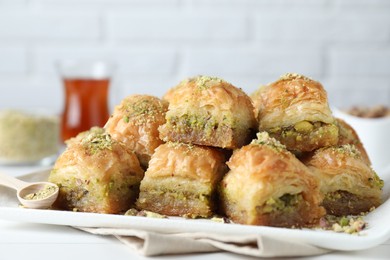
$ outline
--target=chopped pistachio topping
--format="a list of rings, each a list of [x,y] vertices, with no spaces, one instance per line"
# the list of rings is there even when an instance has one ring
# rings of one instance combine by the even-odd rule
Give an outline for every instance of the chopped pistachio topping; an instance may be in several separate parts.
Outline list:
[[[374,176],[368,179],[369,183],[375,187],[380,188],[378,189],[382,189],[384,185],[384,181],[378,176],[376,172],[374,172]]]
[[[149,100],[143,99],[139,100],[135,101],[137,102],[131,102],[128,104],[127,105],[127,110],[133,115],[141,115],[154,114],[154,107]]]
[[[81,141],[81,144],[93,154],[97,153],[98,151],[105,150],[105,149],[112,150],[113,138],[112,140],[111,135],[103,131],[101,131],[101,128],[93,128],[95,129],[91,129],[91,131],[85,135]]]
[[[199,88],[197,89],[203,90],[208,88],[212,85],[209,83],[216,82],[220,83],[224,82],[224,80],[217,77],[203,76],[199,76],[197,77],[191,78],[190,77],[189,82],[194,82],[195,80],[196,86]]]
[[[367,224],[364,220],[362,216],[345,216],[337,217],[332,215],[328,215],[320,219],[320,227],[327,230],[331,230],[340,233],[355,234],[355,235],[359,233],[361,231],[366,228]]]
[[[123,110],[124,108],[126,114],[124,115],[123,119],[125,123],[129,123],[131,119],[136,119],[131,121],[135,123],[143,124],[155,119],[157,115],[165,113],[165,108],[163,103],[156,100],[156,102],[149,97],[140,96],[142,97],[135,97],[138,99],[134,101],[133,99],[127,101],[123,106]]]
[[[252,140],[251,144],[260,145],[266,145],[276,149],[279,151],[286,150],[286,146],[282,145],[279,141],[274,138],[270,137],[268,133],[266,132],[260,132],[258,133],[257,134],[257,139]]]
[[[345,154],[349,155],[356,158],[360,158],[361,156],[361,154],[359,150],[353,145],[349,144],[347,144],[337,147],[332,147],[331,149],[336,152],[338,153]]]
[[[307,81],[311,81],[313,80],[308,77],[295,73],[287,73],[280,76],[279,80],[286,80],[301,79]]]
[[[56,186],[49,185],[45,185],[44,188],[34,193],[30,193],[24,196],[23,199],[28,200],[39,200],[44,199],[50,196],[55,193],[58,189]]]

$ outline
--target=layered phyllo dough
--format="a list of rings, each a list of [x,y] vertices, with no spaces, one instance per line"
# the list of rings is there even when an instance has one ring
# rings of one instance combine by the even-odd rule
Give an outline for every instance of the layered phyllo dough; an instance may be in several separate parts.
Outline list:
[[[268,85],[262,87],[252,95],[253,101],[257,106],[259,125],[259,130],[269,132],[271,136],[278,140],[290,150],[294,152],[305,152],[312,151],[321,147],[336,145],[338,141],[338,129],[328,104],[327,94],[322,85],[318,82],[301,75],[295,74],[285,74],[276,81]]]
[[[109,119],[105,127],[107,132],[116,140],[124,143],[127,147],[135,152],[142,166],[146,169],[151,156],[156,148],[164,142],[159,137],[158,127],[165,123],[165,116],[168,106],[167,102],[159,99],[159,98],[147,95],[131,95],[122,100],[122,101],[115,109],[112,115]]]
[[[176,86],[169,89],[168,90],[163,96],[162,99],[168,102],[169,103],[174,99],[176,95],[181,95],[180,93],[181,91],[185,91],[185,84],[181,84],[183,83],[182,81],[180,84],[176,85]]]
[[[339,216],[348,215],[355,215],[367,212],[381,204],[381,199],[383,182],[372,169],[364,160],[359,150],[353,145],[348,144],[340,146],[324,148],[318,150],[309,158],[307,158],[304,162],[311,170],[320,184],[320,189],[324,197],[322,204],[326,209],[328,214]]]
[[[261,85],[259,88],[249,95],[252,101],[253,106],[254,104],[254,110],[256,119],[258,120],[259,113],[259,109],[261,108],[263,100],[262,99],[262,92],[264,91],[263,87],[264,88],[267,86],[265,85]]]
[[[220,78],[204,76],[199,76],[187,79],[168,91],[162,98],[146,95],[131,95],[125,98],[116,107],[104,128],[94,127],[66,141],[67,148],[57,160],[48,180],[59,185],[60,192],[54,208],[77,211],[157,217],[176,216],[188,218],[210,218],[217,215],[225,221],[239,224],[281,227],[306,227],[331,226],[329,219],[342,219],[347,215],[357,215],[367,212],[381,204],[383,182],[372,169],[369,158],[355,130],[345,122],[332,116],[326,92],[320,83],[301,75],[288,73],[270,84],[261,87],[250,97],[240,89]]]
[[[155,212],[166,215],[175,216],[182,216],[191,218],[200,217],[209,217],[214,214],[216,206],[216,195],[217,185],[226,171],[225,157],[222,152],[214,148],[204,147],[188,144],[168,142],[157,148],[150,162],[144,178],[141,183],[139,198],[137,202],[137,208]]]
[[[353,145],[358,149],[361,154],[363,160],[369,165],[371,165],[371,162],[362,142],[361,142],[359,137],[355,130],[347,123],[344,120],[336,118],[336,122],[339,128],[339,139],[338,144],[339,146],[348,144]]]
[[[254,108],[249,97],[240,89],[235,87],[231,84],[219,78],[203,76],[199,76],[182,81],[168,96],[169,107],[166,117],[166,124],[160,127],[160,137],[165,141],[188,143],[231,149],[240,147],[251,140],[253,131],[257,128],[257,124],[254,113]]]
[[[221,202],[222,207],[227,216],[235,222],[243,224],[284,227],[301,226],[309,226],[317,223],[324,214],[325,210],[320,205],[322,199],[317,182],[308,169],[291,153],[275,139],[270,137],[266,132],[258,133],[258,139],[253,140],[252,143],[235,151],[227,164],[230,170],[223,179],[220,186]]]
[[[59,186],[59,196],[54,206],[61,209],[85,212],[110,213],[120,213],[130,208],[137,198],[139,190],[139,185],[143,177],[144,173],[135,154],[122,144],[116,141],[107,133],[103,129],[93,128],[91,131],[85,132],[71,141],[65,151],[58,158],[49,177],[49,181],[55,183]]]

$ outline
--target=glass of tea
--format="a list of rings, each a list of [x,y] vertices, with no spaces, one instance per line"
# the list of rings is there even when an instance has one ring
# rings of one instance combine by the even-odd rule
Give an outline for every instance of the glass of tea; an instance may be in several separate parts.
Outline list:
[[[58,68],[63,81],[65,101],[63,113],[61,119],[61,137],[63,142],[70,138],[74,137],[79,133],[88,130],[94,126],[98,126],[103,127],[109,118],[109,112],[108,99],[110,82],[114,68],[113,64],[106,61],[90,61],[67,60],[58,62]]]

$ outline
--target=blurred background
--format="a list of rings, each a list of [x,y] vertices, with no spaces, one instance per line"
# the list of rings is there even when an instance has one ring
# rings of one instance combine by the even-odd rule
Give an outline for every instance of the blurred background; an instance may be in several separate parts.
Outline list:
[[[145,93],[160,96],[184,78],[200,74],[221,77],[251,94],[258,86],[273,81],[286,72],[300,73],[321,81],[328,92],[331,103],[341,107],[359,103],[372,103],[389,104],[390,98],[390,0],[177,0],[0,0],[0,108],[18,107],[23,108],[44,108],[60,113],[63,106],[63,90],[60,78],[55,68],[55,62],[60,59],[69,58],[109,59],[117,64],[116,74],[111,86],[110,105],[111,110],[124,97],[133,93]]]

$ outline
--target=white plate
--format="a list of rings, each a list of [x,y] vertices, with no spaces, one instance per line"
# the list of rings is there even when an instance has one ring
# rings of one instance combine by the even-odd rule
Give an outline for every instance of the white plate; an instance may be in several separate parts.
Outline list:
[[[192,220],[175,217],[175,218],[162,219],[139,217],[105,214],[87,213],[52,210],[41,210],[20,208],[14,191],[4,187],[0,187],[0,218],[9,220],[36,223],[40,223],[71,226],[86,227],[106,227],[135,229],[165,233],[192,232],[204,232],[220,234],[240,235],[255,234],[292,239],[325,248],[336,250],[360,250],[370,248],[378,245],[386,241],[390,238],[390,225],[388,219],[390,215],[390,188],[387,181],[385,180],[384,196],[385,202],[378,208],[366,216],[365,219],[368,223],[368,227],[358,235],[352,235],[330,231],[305,229],[293,229],[220,223],[205,219],[198,219]],[[21,179],[31,181],[46,180],[48,175],[48,171],[44,171],[23,176]]]

